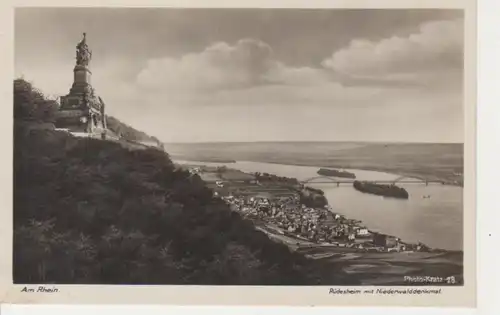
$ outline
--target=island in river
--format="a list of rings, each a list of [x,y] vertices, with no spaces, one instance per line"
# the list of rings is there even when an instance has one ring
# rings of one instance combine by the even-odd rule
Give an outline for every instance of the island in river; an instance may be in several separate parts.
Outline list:
[[[337,177],[344,178],[348,178],[355,179],[356,177],[354,173],[349,172],[345,171],[341,171],[334,169],[332,169],[320,168],[317,173],[318,175],[327,176]]]
[[[388,197],[403,199],[408,199],[409,195],[406,189],[397,186],[393,184],[389,185],[385,185],[373,183],[366,181],[354,181],[353,187],[357,190],[364,193],[368,193],[381,196]]]

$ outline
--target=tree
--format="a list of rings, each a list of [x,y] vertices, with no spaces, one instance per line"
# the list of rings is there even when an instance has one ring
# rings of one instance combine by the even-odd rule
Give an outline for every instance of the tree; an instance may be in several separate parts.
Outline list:
[[[54,115],[58,107],[58,103],[54,100],[46,99],[42,92],[39,91],[34,88],[31,83],[22,79],[16,79],[14,82],[14,119],[21,120],[26,120],[38,122],[54,122]]]

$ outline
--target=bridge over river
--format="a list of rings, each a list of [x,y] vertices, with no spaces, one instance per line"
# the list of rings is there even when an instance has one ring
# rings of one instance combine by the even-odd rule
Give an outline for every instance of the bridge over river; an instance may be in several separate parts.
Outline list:
[[[444,185],[445,183],[441,181],[432,181],[406,177],[407,176],[401,176],[397,178],[392,180],[370,180],[364,182],[368,182],[378,184],[398,184],[396,183],[405,184],[423,184],[427,186],[430,183],[436,183]],[[356,179],[324,176],[316,176],[304,180],[299,183],[304,184],[312,183],[331,184],[335,184],[339,186],[342,184],[351,184],[351,186]]]

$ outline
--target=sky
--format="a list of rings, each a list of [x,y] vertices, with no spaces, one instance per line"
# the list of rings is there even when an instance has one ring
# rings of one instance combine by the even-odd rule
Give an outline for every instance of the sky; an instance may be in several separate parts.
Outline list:
[[[15,76],[24,78],[49,95],[67,95],[72,84],[75,61],[75,47],[86,31],[88,44],[93,53],[90,68],[92,72],[92,85],[105,102],[107,113],[166,142],[316,141],[449,142],[463,142],[464,133],[463,96],[463,65],[464,35],[463,12],[459,10],[373,9],[354,10],[338,9],[307,10],[291,9],[217,9],[121,8],[17,8],[15,14]]]

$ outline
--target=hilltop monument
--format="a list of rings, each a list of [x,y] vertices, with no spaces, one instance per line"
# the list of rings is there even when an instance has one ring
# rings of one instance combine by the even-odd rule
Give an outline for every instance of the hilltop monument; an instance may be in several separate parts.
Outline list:
[[[70,132],[79,134],[83,133],[92,136],[106,137],[106,130],[105,105],[102,99],[96,95],[91,83],[92,72],[89,67],[90,62],[92,58],[92,52],[89,48],[87,42],[86,33],[83,33],[83,37],[76,47],[76,64],[74,68],[74,80],[69,92],[66,96],[62,96],[60,100],[60,106],[56,121],[56,128],[61,128],[68,129]]]

